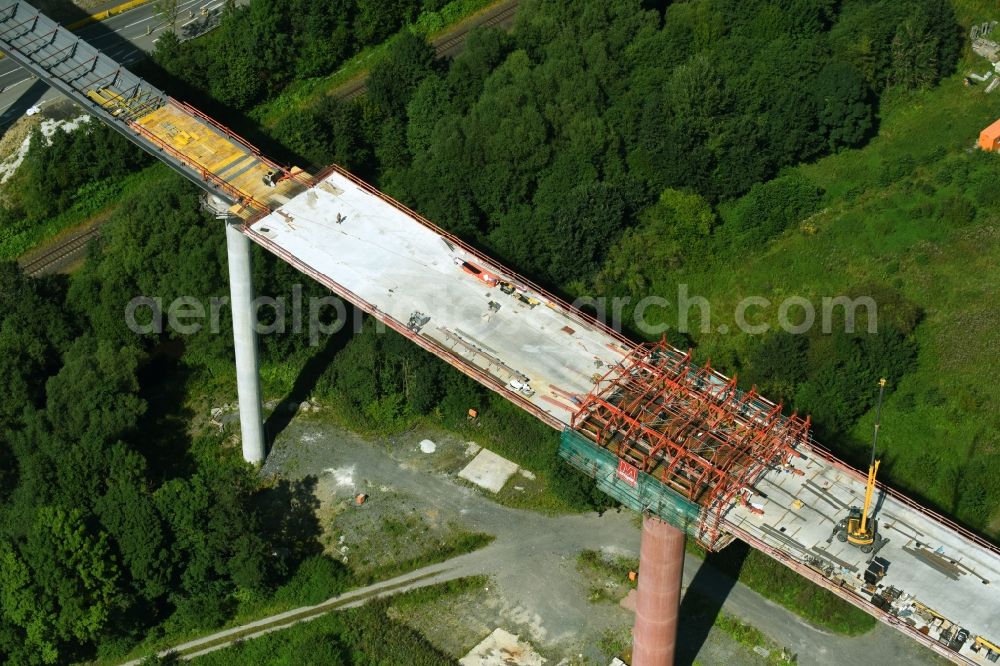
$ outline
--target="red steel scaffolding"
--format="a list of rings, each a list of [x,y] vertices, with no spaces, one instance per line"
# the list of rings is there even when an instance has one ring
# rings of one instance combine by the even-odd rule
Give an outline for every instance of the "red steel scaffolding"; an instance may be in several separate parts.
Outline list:
[[[796,448],[808,444],[809,419],[782,415],[780,406],[761,397],[755,390],[744,392],[736,388],[736,380],[691,362],[690,353],[683,353],[663,341],[639,346],[603,376],[572,418],[571,427],[701,508],[698,540],[712,550],[719,539],[722,520],[729,508],[739,501],[748,504],[755,484],[769,468],[790,466],[792,457],[802,457]]]

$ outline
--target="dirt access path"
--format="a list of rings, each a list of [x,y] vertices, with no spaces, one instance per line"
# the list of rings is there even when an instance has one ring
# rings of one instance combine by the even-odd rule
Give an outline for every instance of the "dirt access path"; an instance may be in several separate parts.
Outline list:
[[[534,643],[546,655],[598,657],[593,645],[604,631],[631,623],[631,614],[615,605],[589,603],[587,587],[576,567],[577,555],[585,549],[635,556],[639,545],[639,529],[632,513],[546,515],[502,506],[453,476],[465,457],[466,443],[444,433],[412,432],[386,439],[369,440],[312,417],[297,417],[281,435],[262,472],[296,478],[317,477],[316,493],[321,502],[332,503],[352,498],[357,491],[370,493],[369,505],[376,506],[382,496],[402,497],[417,512],[434,515],[437,520],[455,520],[467,529],[493,534],[497,538],[486,548],[336,597],[317,606],[301,608],[198,639],[175,648],[185,659],[334,610],[364,603],[367,599],[465,576],[484,575],[491,577],[490,595],[501,599],[487,610],[493,626],[501,626]],[[753,625],[798,655],[798,663],[834,666],[845,663],[938,664],[933,655],[884,625],[861,637],[849,638],[825,633],[740,584],[731,588],[731,581],[708,567],[699,576],[701,594],[725,593],[724,611]],[[701,663],[717,663],[721,648],[711,634],[707,642],[693,647]],[[686,589],[702,567],[701,561],[689,556],[685,562],[684,583]],[[421,453],[420,441],[431,438],[438,447],[433,454]],[[683,628],[679,639],[682,644],[693,639]],[[728,663],[764,663],[750,657]]]

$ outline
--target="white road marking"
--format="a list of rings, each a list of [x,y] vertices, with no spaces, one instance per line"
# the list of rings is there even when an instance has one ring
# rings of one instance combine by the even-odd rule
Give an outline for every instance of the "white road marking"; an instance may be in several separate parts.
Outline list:
[[[42,107],[55,101],[59,96],[46,99],[42,99],[37,102],[34,106]],[[0,116],[5,115],[10,109],[15,104],[13,103],[2,110],[4,111],[0,111]]]
[[[196,16],[185,23],[180,27],[186,27],[191,24],[200,21],[205,20],[207,14],[209,14],[219,8],[223,6],[223,3],[219,3],[211,6],[205,6],[201,8],[202,15]]]
[[[25,82],[30,80],[31,77],[25,77],[13,83],[7,85],[2,88],[4,92],[12,88]]]
[[[139,20],[121,27],[114,29],[114,34],[132,27],[137,26],[152,20],[160,18],[158,13],[153,13],[151,15]],[[181,9],[197,3],[201,0],[187,0],[189,1],[178,5],[177,9],[178,13]],[[113,35],[105,35],[103,37],[109,37]],[[87,40],[90,41],[97,41],[95,40]]]

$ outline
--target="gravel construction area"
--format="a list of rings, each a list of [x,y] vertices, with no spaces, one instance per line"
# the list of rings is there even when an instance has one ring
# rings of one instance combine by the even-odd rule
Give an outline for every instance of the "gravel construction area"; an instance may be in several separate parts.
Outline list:
[[[495,535],[492,544],[442,565],[455,576],[486,576],[490,581],[480,590],[443,597],[433,602],[408,606],[398,615],[457,660],[499,627],[522,638],[553,664],[608,664],[613,653],[626,645],[633,614],[614,602],[626,588],[618,583],[619,574],[587,573],[579,561],[582,551],[595,551],[625,560],[637,557],[640,535],[635,515],[627,511],[596,514],[547,515],[501,505],[492,494],[456,477],[477,451],[468,442],[440,431],[416,430],[384,438],[368,439],[329,422],[322,414],[298,415],[281,434],[261,473],[296,479],[314,476],[328,549],[348,545],[348,564],[375,570],[399,551],[406,558],[459,531]],[[688,557],[684,569],[684,585],[698,584],[699,599],[726,599],[721,610],[762,630],[775,644],[788,646],[803,665],[837,666],[856,662],[909,665],[938,663],[931,653],[883,624],[864,636],[849,638],[820,631],[786,610]],[[679,635],[680,663],[741,665],[770,663],[720,629],[710,628],[711,618],[697,614],[687,617]],[[403,523],[393,535],[379,534],[386,517]],[[369,495],[363,506],[349,505],[360,492]],[[519,473],[503,489],[529,481]]]
[[[394,611],[394,615],[422,633],[436,646],[458,659],[499,627],[529,642],[550,663],[608,664],[616,646],[628,637],[633,614],[607,599],[594,603],[594,585],[615,587],[614,596],[623,595],[629,586],[581,569],[578,555],[586,549],[602,552],[613,558],[637,557],[639,530],[631,512],[550,517],[497,504],[491,493],[458,478],[458,473],[480,452],[478,446],[444,432],[420,429],[380,439],[368,439],[312,416],[299,416],[282,432],[261,473],[298,479],[314,475],[324,542],[329,553],[345,559],[355,572],[375,574],[379,567],[427,554],[442,540],[464,532],[482,532],[497,536],[496,541],[483,551],[482,573],[490,580],[481,590],[455,594]],[[723,632],[715,632],[700,650],[711,658],[700,663],[759,664],[765,662]],[[504,490],[532,481],[518,472]],[[361,506],[355,502],[359,493],[369,496]]]
[[[627,512],[553,517],[503,506],[492,499],[490,493],[456,477],[478,451],[468,442],[439,431],[416,430],[383,439],[369,440],[312,416],[299,416],[281,433],[261,472],[295,478],[315,476],[320,519],[327,547],[332,553],[347,545],[348,565],[367,572],[395,560],[406,560],[433,547],[436,541],[458,531],[487,533],[497,537],[481,573],[491,577],[489,589],[471,599],[457,599],[451,613],[431,612],[432,625],[426,627],[449,653],[459,658],[499,626],[530,641],[548,659],[584,653],[599,661],[604,658],[596,639],[609,628],[631,622],[631,613],[610,603],[597,608],[587,600],[588,583],[577,569],[577,555],[585,548],[622,549],[637,554],[639,532],[633,516]],[[424,453],[420,444],[427,439],[435,443],[434,453]],[[516,473],[507,485],[531,481]],[[357,494],[368,494],[365,504],[356,505]]]
[[[429,498],[422,496],[420,487],[409,479],[402,481],[393,474],[394,467],[434,474],[447,474],[447,470],[465,460],[463,444],[452,441],[436,446],[433,453],[422,453],[417,439],[413,447],[407,435],[405,445],[397,446],[391,441],[383,442],[383,449],[348,433],[331,434],[328,428],[312,420],[298,419],[290,426],[269,458],[263,472],[270,475],[280,463],[286,474],[296,477],[311,476],[316,478],[315,493],[319,503],[317,516],[323,532],[320,538],[328,555],[341,560],[356,574],[365,578],[379,578],[379,572],[400,563],[428,558],[448,544],[472,532],[461,520],[461,511],[439,506]],[[388,458],[390,450],[398,457]]]

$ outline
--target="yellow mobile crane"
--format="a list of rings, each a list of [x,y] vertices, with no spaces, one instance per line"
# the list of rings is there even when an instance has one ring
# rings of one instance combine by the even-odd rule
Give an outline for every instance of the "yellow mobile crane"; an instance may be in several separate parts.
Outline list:
[[[879,382],[880,388],[876,410],[872,450],[863,508],[851,507],[848,517],[838,523],[835,533],[839,541],[849,543],[860,548],[862,552],[869,553],[880,548],[883,540],[877,533],[877,520],[869,513],[876,486],[876,475],[881,461],[876,458],[876,448],[880,425],[880,414],[886,381],[883,377]]]

